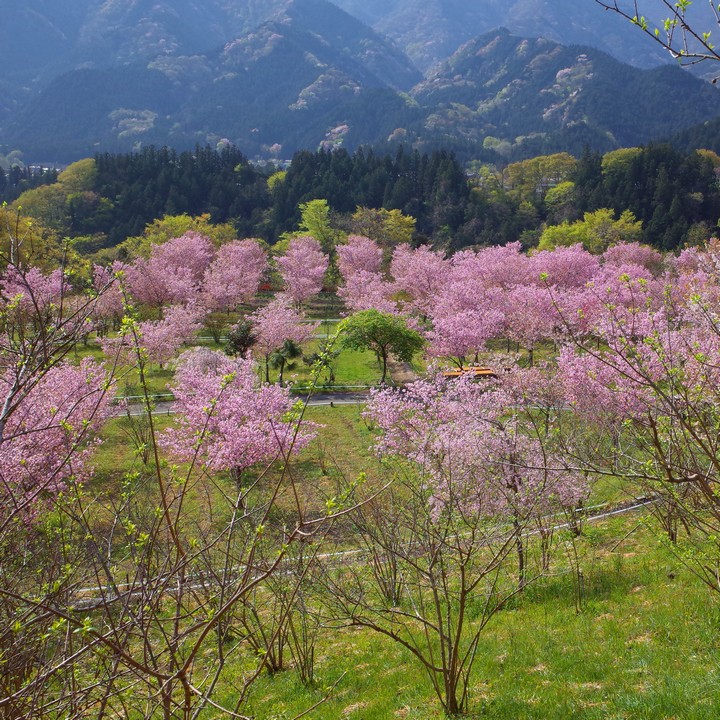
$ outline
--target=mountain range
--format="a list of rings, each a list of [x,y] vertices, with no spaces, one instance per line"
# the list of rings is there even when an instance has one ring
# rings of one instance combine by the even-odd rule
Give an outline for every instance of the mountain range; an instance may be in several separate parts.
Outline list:
[[[450,0],[211,0],[66,0],[60,9],[52,0],[0,1],[6,40],[0,47],[0,153],[17,148],[35,160],[64,162],[100,151],[124,151],[152,143],[188,147],[232,141],[250,156],[289,157],[296,149],[407,142],[426,147],[442,144],[474,156],[485,153],[515,156],[559,149],[580,150],[585,143],[600,150],[648,141],[720,116],[720,94],[708,84],[670,65],[643,70],[620,62],[592,45],[621,49],[624,57],[646,67],[660,60],[657,50],[634,29],[589,1],[484,0],[482,5]],[[512,20],[513,33],[495,28]]]
[[[511,27],[514,33],[526,37],[544,37],[562,44],[576,44],[589,45],[611,54],[621,53],[626,61],[641,67],[657,65],[663,61],[662,52],[651,43],[644,42],[635,29],[620,21],[601,12],[600,7],[590,0],[484,0],[480,2],[465,2],[459,0],[364,0],[335,0],[336,4],[398,43],[419,68],[425,71],[439,61],[449,56],[463,43],[498,27]]]

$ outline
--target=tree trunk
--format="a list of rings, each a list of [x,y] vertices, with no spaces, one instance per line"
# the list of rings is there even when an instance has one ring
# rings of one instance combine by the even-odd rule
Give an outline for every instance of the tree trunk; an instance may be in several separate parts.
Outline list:
[[[518,588],[521,592],[524,589],[526,580],[526,564],[525,551],[521,528],[517,520],[512,521],[516,532],[516,548],[518,559]]]
[[[387,372],[387,363],[388,359],[387,354],[384,350],[381,354],[382,368],[382,375],[380,383],[381,385],[385,384]]]

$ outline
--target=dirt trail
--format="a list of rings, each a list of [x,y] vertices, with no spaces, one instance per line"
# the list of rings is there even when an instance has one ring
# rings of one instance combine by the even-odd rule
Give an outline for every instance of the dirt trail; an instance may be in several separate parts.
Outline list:
[[[409,363],[403,362],[399,362],[390,358],[388,361],[388,371],[390,376],[395,384],[398,385],[406,384],[414,381],[418,379],[418,376]]]

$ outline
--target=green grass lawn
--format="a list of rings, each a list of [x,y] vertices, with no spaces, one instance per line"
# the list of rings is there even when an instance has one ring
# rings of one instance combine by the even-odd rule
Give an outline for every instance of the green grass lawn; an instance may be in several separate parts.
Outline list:
[[[658,543],[655,534],[642,525],[618,545],[617,541],[637,524],[637,516],[613,519],[594,526],[583,544],[583,611],[576,612],[572,578],[557,565],[558,574],[538,582],[494,618],[483,633],[471,682],[470,718],[490,718],[494,720],[547,719],[616,720],[642,719],[711,720],[720,714],[720,610],[715,599]],[[291,718],[323,697],[325,688],[340,680],[330,699],[308,716],[317,720],[331,720],[344,717],[377,720],[396,717],[429,720],[443,717],[428,680],[411,654],[388,640],[364,629],[324,630],[316,647],[318,687],[311,691],[299,684],[293,670],[262,678],[254,690],[248,714],[261,718]]]

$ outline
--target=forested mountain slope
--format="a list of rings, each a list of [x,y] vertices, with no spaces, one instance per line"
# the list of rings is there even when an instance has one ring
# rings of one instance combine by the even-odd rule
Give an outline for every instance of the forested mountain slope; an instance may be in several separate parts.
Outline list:
[[[140,0],[130,3],[72,0],[63,16],[52,4],[34,0],[20,7],[0,4],[12,42],[0,48],[0,62],[8,65],[0,84],[0,156],[20,149],[28,162],[64,163],[98,152],[123,152],[153,145],[185,149],[200,145],[236,144],[248,157],[289,159],[296,150],[367,145],[383,150],[407,143],[425,151],[447,147],[462,159],[511,160],[557,151],[580,153],[585,145],[601,151],[648,142],[720,116],[720,92],[672,65],[641,71],[587,46],[564,46],[550,39],[522,38],[506,30],[495,30],[470,40],[425,76],[394,43],[326,0],[272,0],[268,3],[213,0],[202,7],[189,0],[174,3]],[[477,7],[420,2],[417,13],[439,32],[451,19],[467,31],[476,26]],[[500,4],[491,0],[482,6],[485,23],[504,18]],[[371,20],[380,8],[371,2],[359,15]],[[529,3],[518,3],[519,18],[530,14]],[[387,10],[406,7],[389,1]]]
[[[8,120],[3,142],[47,161],[65,161],[96,150],[125,150],[152,143],[191,147],[198,141],[215,143],[226,137],[254,156],[273,146],[289,145],[287,152],[306,146],[316,147],[334,127],[344,124],[349,117],[361,118],[367,111],[384,113],[379,121],[384,133],[396,127],[393,116],[407,105],[396,90],[408,89],[422,77],[404,55],[381,37],[325,0],[295,0],[257,29],[199,55],[160,54],[147,63],[137,51],[133,62],[103,67],[96,64],[72,70],[51,81],[47,87]],[[358,134],[355,144],[376,139]],[[377,121],[369,129],[377,134]]]
[[[484,0],[480,2],[464,2],[460,0],[333,0],[342,8],[395,40],[422,70],[426,70],[433,64],[448,57],[463,43],[500,26],[510,27],[515,34],[530,37],[545,37],[565,45],[572,44],[590,45],[636,66],[649,67],[669,61],[653,42],[613,14],[604,12],[593,0]],[[705,3],[696,3],[688,12],[690,17],[709,27],[713,26],[713,18]],[[661,23],[666,14],[660,6],[648,18],[651,22]]]
[[[525,155],[562,150],[581,153],[584,144],[602,150],[639,144],[720,115],[720,93],[709,84],[671,66],[640,70],[619,62],[602,52],[583,46],[563,46],[550,40],[521,38],[501,30],[486,34],[466,44],[413,91],[413,96],[428,112],[423,132],[448,137],[461,137],[511,152],[513,145],[526,144]],[[504,140],[503,144],[486,141],[487,136]]]

